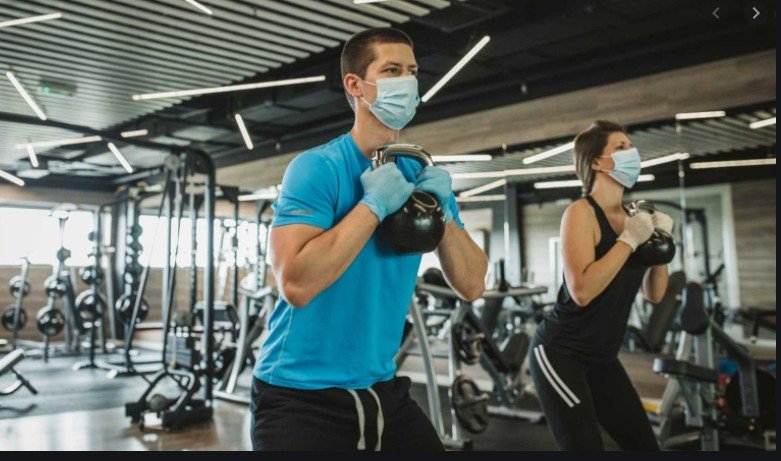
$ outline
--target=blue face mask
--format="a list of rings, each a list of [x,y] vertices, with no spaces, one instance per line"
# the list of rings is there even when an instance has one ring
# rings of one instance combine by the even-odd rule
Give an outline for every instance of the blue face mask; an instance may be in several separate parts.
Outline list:
[[[402,130],[413,118],[420,100],[418,92],[418,82],[416,77],[412,75],[408,76],[378,79],[375,83],[363,82],[377,87],[377,97],[374,103],[370,105],[364,98],[360,99],[368,105],[370,110],[381,123],[394,130]]]
[[[628,189],[633,187],[636,183],[639,177],[641,170],[641,159],[638,151],[635,147],[627,150],[617,151],[610,155],[613,160],[615,165],[612,170],[601,170],[607,172],[609,176]]]

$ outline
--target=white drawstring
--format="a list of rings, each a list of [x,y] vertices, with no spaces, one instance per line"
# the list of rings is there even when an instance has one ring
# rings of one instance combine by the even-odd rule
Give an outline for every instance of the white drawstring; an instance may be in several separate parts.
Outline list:
[[[378,409],[377,420],[377,425],[378,437],[376,446],[375,451],[381,451],[381,440],[384,428],[384,418],[379,397],[372,388],[367,388],[368,392],[373,396],[377,404]]]
[[[357,393],[353,390],[347,390],[353,397],[355,401],[356,408],[358,416],[359,429],[360,435],[357,447],[358,450],[365,450],[366,447],[365,442],[364,434],[365,422],[365,418],[364,409],[361,401]]]

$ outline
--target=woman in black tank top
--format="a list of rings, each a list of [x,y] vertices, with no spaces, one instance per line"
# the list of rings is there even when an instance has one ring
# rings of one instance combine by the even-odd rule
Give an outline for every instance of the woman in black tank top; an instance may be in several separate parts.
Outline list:
[[[640,158],[620,124],[598,121],[575,138],[574,155],[577,176],[583,183],[583,198],[568,207],[562,219],[561,231],[564,278],[555,306],[539,326],[530,351],[530,369],[541,404],[558,447],[565,450],[604,449],[599,426],[625,450],[658,450],[658,445],[638,395],[618,359],[618,351],[624,335],[631,306],[639,289],[651,301],[660,301],[666,289],[668,275],[666,266],[644,267],[634,255],[635,248],[650,237],[655,227],[671,232],[672,218],[662,213],[639,213],[630,218],[622,205],[624,190],[634,185],[640,172]]]

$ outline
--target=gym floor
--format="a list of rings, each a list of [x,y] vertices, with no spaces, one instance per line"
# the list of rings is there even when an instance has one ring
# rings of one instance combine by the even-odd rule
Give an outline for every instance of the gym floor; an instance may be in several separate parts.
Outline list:
[[[57,357],[44,364],[40,359],[26,359],[17,368],[38,390],[40,394],[33,396],[24,390],[0,400],[0,450],[250,450],[249,432],[250,416],[246,406],[216,400],[214,421],[187,427],[183,430],[169,433],[149,428],[141,429],[124,416],[124,403],[136,400],[145,389],[145,382],[139,377],[106,379],[106,371],[97,369],[72,370],[72,365],[84,358]],[[475,450],[555,450],[555,445],[544,422],[536,424],[493,417],[486,432],[472,437]],[[652,355],[636,354],[623,354],[621,358],[642,396],[652,399],[661,397],[665,381],[651,372]],[[400,373],[411,376],[415,382],[421,365],[411,356]],[[412,388],[413,398],[427,411],[425,385],[416,383]],[[483,377],[477,368],[467,368],[466,372],[479,382]],[[523,409],[536,410],[534,398],[528,398],[523,401]],[[447,401],[447,389],[441,386],[441,397],[444,408]],[[604,439],[609,450],[617,448],[605,434]],[[446,425],[451,424],[448,411],[444,415]],[[243,384],[247,384],[250,375],[245,372]]]

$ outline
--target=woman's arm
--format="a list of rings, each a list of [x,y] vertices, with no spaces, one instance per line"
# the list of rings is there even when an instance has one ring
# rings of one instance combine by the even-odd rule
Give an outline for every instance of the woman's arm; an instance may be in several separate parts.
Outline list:
[[[622,241],[617,241],[609,251],[599,260],[595,260],[595,235],[597,228],[593,210],[585,201],[579,201],[569,206],[563,215],[561,227],[561,234],[564,275],[569,292],[576,304],[582,307],[586,306],[610,284],[633,251],[632,247]]]
[[[650,302],[657,303],[661,301],[665,294],[668,282],[668,270],[667,265],[660,265],[658,266],[653,266],[648,270],[644,276],[641,290],[645,298]]]

